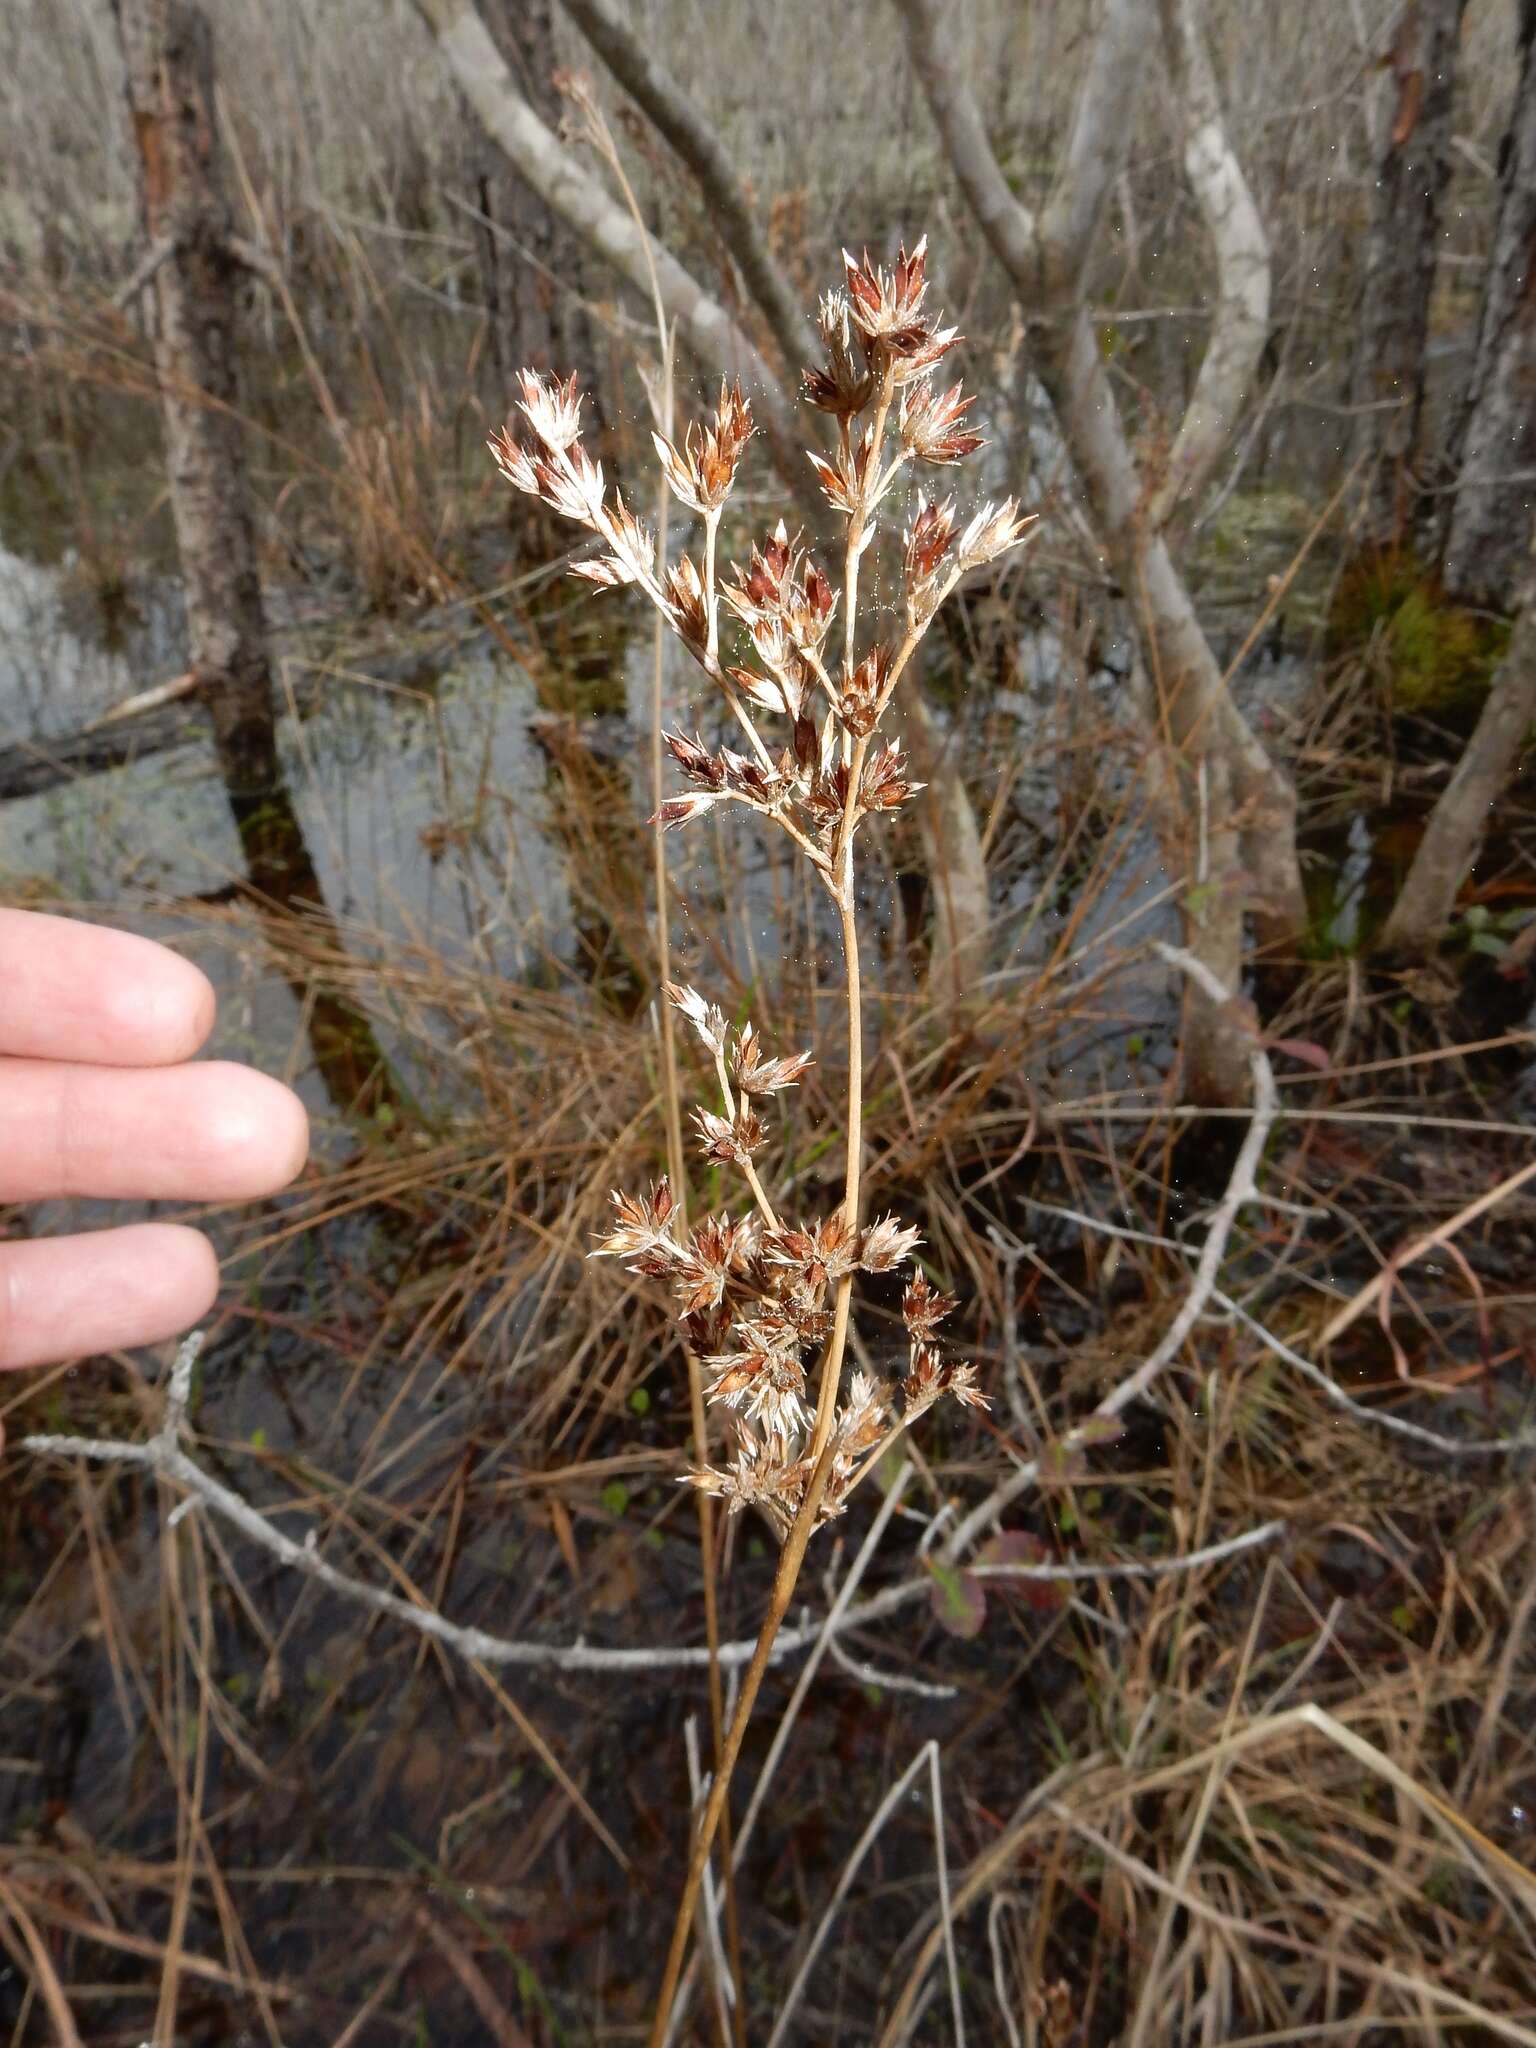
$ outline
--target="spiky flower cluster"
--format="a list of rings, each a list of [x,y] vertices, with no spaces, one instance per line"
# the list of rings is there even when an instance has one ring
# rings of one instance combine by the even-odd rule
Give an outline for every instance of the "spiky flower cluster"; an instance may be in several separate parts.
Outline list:
[[[489,446],[506,480],[594,534],[600,549],[574,571],[603,586],[637,585],[705,671],[744,737],[744,745],[716,745],[677,730],[664,737],[687,788],[662,802],[655,824],[679,827],[722,803],[740,803],[785,831],[819,875],[852,929],[854,836],[865,819],[898,809],[916,793],[898,741],[880,733],[890,703],[935,613],[963,576],[1017,544],[1033,524],[1011,499],[961,520],[953,502],[916,493],[891,571],[901,591],[892,628],[860,648],[857,631],[860,566],[879,533],[878,513],[910,468],[956,466],[981,445],[960,383],[939,391],[934,374],[961,337],[927,315],[926,238],[889,268],[844,254],[844,288],[823,298],[818,315],[826,362],[804,373],[805,399],[835,421],[836,449],[809,457],[825,498],[843,525],[839,587],[782,522],[722,579],[715,562],[720,521],[754,425],[741,389],[723,382],[712,415],[676,441],[653,437],[670,491],[702,521],[702,549],[659,566],[653,540],[583,447],[577,386],[522,372],[520,414]],[[615,1193],[615,1222],[597,1250],[668,1286],[691,1346],[710,1372],[709,1398],[732,1413],[737,1437],[731,1462],[690,1475],[733,1508],[754,1504],[787,1530],[819,1469],[826,1485],[818,1513],[831,1516],[891,1435],[944,1394],[982,1404],[971,1368],[946,1362],[935,1332],[955,1304],[916,1273],[903,1297],[910,1352],[900,1397],[858,1372],[839,1401],[849,1293],[855,1274],[890,1272],[911,1262],[918,1235],[891,1217],[867,1227],[860,1223],[858,1145],[852,1146],[845,1204],[821,1222],[783,1223],[756,1172],[767,1137],[760,1104],[801,1077],[810,1055],[765,1059],[750,1025],[731,1035],[719,1010],[688,988],[666,991],[711,1052],[721,1104],[693,1112],[706,1158],[742,1172],[756,1210],[683,1228],[666,1179],[641,1198]],[[721,603],[740,637],[739,658],[721,657]],[[822,1378],[812,1395],[806,1359],[819,1352]]]
[[[963,575],[1017,544],[1031,524],[1012,501],[982,508],[962,526],[952,503],[917,498],[903,546],[901,631],[857,656],[852,632],[859,562],[876,535],[875,515],[909,465],[955,465],[982,444],[964,422],[972,403],[959,384],[936,394],[932,374],[960,337],[925,319],[926,240],[889,269],[845,255],[846,290],[823,298],[819,317],[828,363],[805,374],[806,398],[837,419],[838,446],[832,457],[809,456],[826,497],[848,527],[842,594],[781,523],[725,580],[715,574],[717,528],[753,427],[751,406],[738,387],[723,383],[712,417],[688,429],[680,447],[657,433],[656,448],[672,491],[705,522],[702,564],[687,553],[658,573],[652,539],[582,446],[577,387],[525,370],[519,407],[528,435],[511,423],[489,443],[506,480],[592,532],[603,546],[572,571],[604,586],[638,585],[710,676],[745,734],[746,748],[711,748],[679,731],[666,740],[691,789],[664,804],[659,823],[679,827],[721,803],[737,802],[779,822],[834,887],[860,820],[904,804],[916,791],[894,739],[869,752],[869,745],[929,620]],[[742,629],[745,660],[721,662],[719,632],[721,601]],[[787,737],[771,744],[758,727],[762,716],[786,720]],[[827,648],[840,601],[845,611],[842,655]]]
[[[855,1228],[841,1210],[813,1223],[781,1221],[750,1164],[765,1135],[756,1103],[798,1081],[812,1061],[807,1053],[769,1059],[749,1021],[733,1034],[719,1011],[691,988],[667,985],[667,998],[694,1027],[716,1064],[724,1114],[698,1108],[695,1119],[705,1156],[741,1167],[748,1176],[758,1210],[733,1219],[727,1211],[682,1231],[672,1188],[664,1176],[642,1197],[613,1192],[614,1221],[595,1254],[620,1258],[633,1273],[663,1281],[671,1293],[685,1334],[708,1374],[707,1398],[733,1414],[735,1454],[723,1469],[703,1468],[689,1476],[733,1510],[756,1505],[782,1533],[793,1521],[811,1474],[808,1357],[823,1349],[832,1328],[835,1291],[857,1273],[888,1274],[911,1264],[920,1237],[892,1216]],[[830,1471],[818,1518],[837,1516],[860,1473],[893,1434],[947,1392],[968,1403],[985,1405],[971,1368],[943,1358],[935,1328],[955,1302],[931,1289],[919,1272],[903,1295],[911,1351],[898,1416],[894,1394],[867,1374],[855,1373],[833,1423]]]

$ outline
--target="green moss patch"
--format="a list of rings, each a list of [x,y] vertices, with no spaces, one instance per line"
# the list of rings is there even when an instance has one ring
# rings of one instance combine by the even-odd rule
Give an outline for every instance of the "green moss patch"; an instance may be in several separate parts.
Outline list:
[[[1458,605],[1446,596],[1435,575],[1420,565],[1408,551],[1393,549],[1363,554],[1345,570],[1339,581],[1329,621],[1330,650],[1337,654],[1361,653],[1373,645],[1384,655],[1393,709],[1403,715],[1463,719],[1479,711],[1509,640],[1509,624]]]

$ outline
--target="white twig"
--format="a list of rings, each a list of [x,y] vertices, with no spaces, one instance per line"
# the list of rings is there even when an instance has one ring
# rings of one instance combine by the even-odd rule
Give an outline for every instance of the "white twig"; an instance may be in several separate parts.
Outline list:
[[[833,1636],[827,1640],[831,1660],[849,1675],[862,1683],[893,1692],[934,1699],[952,1699],[955,1695],[957,1687],[884,1671],[873,1665],[853,1657]]]
[[[147,287],[172,252],[173,245],[169,237],[162,237],[151,244],[125,281],[113,295],[112,304],[118,311],[125,311],[139,293]]]
[[[712,1864],[705,1869],[700,1891],[700,1914],[710,1955],[721,2040],[731,2039],[729,2012],[735,2006],[737,1994],[726,1956],[720,1928],[720,1902]],[[685,1745],[692,1809],[696,1819],[707,1796],[709,1784],[701,1769],[696,1718],[690,1715],[685,1722]]]
[[[155,1441],[170,1450],[176,1450],[185,1425],[195,1367],[205,1342],[204,1332],[195,1331],[184,1339],[179,1347],[168,1376],[164,1417]]]
[[[1277,1540],[1287,1532],[1289,1524],[1282,1519],[1274,1519],[1236,1536],[1171,1558],[1104,1563],[1035,1565],[1004,1563],[967,1566],[967,1575],[982,1580],[1017,1580],[1070,1582],[1107,1579],[1142,1580],[1173,1575],[1219,1561]]]
[[[739,1866],[759,1817],[766,1795],[784,1754],[794,1723],[832,1636],[847,1626],[853,1596],[895,1513],[914,1470],[909,1461],[901,1463],[824,1623],[818,1626],[816,1643],[796,1682],[763,1765],[734,1844],[734,1861]]]
[[[1319,1388],[1332,1404],[1365,1422],[1451,1458],[1480,1458],[1536,1451],[1536,1428],[1505,1437],[1457,1439],[1361,1402],[1348,1395],[1325,1370],[1295,1350],[1220,1288],[1212,1291],[1211,1302],[1222,1314],[1242,1324],[1268,1349]],[[1192,1248],[1164,1235],[1119,1225],[1067,1207],[1025,1198],[1027,1206],[1058,1216],[1101,1235],[1147,1245],[1188,1257]],[[1273,1197],[1264,1196],[1265,1207],[1282,1207]]]
[[[1100,1401],[1089,1417],[1059,1438],[1048,1455],[1062,1461],[1092,1442],[1103,1427],[1144,1396],[1177,1353],[1211,1301],[1240,1208],[1258,1196],[1256,1172],[1281,1107],[1271,1063],[1256,1038],[1248,1054],[1254,1093],[1249,1124],[1223,1196],[1214,1209],[1186,1298],[1159,1343],[1138,1368]],[[962,1555],[1015,1499],[1038,1482],[1044,1460],[1036,1457],[1021,1465],[978,1506],[961,1519],[944,1548],[950,1562]],[[1157,944],[1159,956],[1188,975],[1214,1003],[1225,1003],[1229,996],[1214,973],[1185,949]]]
[[[1010,2048],[1023,2048],[1022,2040],[1011,2011],[1012,2001],[1009,1993],[999,1935],[999,1925],[1002,1912],[1018,1905],[1017,1894],[996,1891],[989,1904],[987,1923],[989,1944],[992,1957],[994,1991],[1003,2023],[1007,2032]]]
[[[711,1657],[707,1646],[620,1648],[514,1640],[461,1624],[338,1570],[320,1554],[313,1529],[300,1543],[194,1462],[163,1430],[142,1445],[45,1434],[22,1439],[20,1448],[40,1456],[76,1457],[148,1471],[185,1488],[187,1499],[211,1508],[280,1562],[310,1576],[344,1598],[399,1621],[466,1657],[494,1666],[570,1672],[652,1674],[663,1670],[707,1669]],[[899,1501],[910,1468],[904,1467],[891,1487],[828,1616],[782,1630],[774,1647],[774,1662],[813,1649],[781,1723],[737,1841],[738,1859],[755,1823],[767,1785],[782,1756],[796,1714],[833,1636],[860,1630],[932,1595],[928,1574],[890,1586],[855,1608],[851,1599]],[[1195,1567],[1213,1557],[1269,1540],[1281,1525],[1269,1525],[1225,1545],[1179,1558],[1136,1564],[1009,1566],[996,1575],[1070,1581],[1108,1576],[1148,1576]],[[721,1667],[733,1671],[749,1663],[757,1643],[752,1637],[719,1645]],[[178,1396],[177,1368],[188,1386],[197,1351],[190,1339],[177,1360],[167,1398],[167,1416]]]
[[[439,1614],[341,1572],[319,1554],[313,1529],[302,1543],[294,1540],[234,1491],[212,1477],[163,1435],[139,1444],[54,1435],[29,1436],[19,1446],[35,1455],[75,1458],[145,1470],[176,1483],[286,1565],[319,1581],[342,1597],[400,1621],[467,1657],[498,1666],[584,1672],[645,1674],[662,1669],[708,1668],[709,1648],[660,1646],[623,1649],[514,1640],[448,1621]],[[928,1593],[927,1580],[892,1587],[843,1619],[841,1626],[857,1626],[880,1619]],[[774,1650],[775,1662],[817,1643],[829,1622],[818,1620],[781,1632]],[[720,1645],[721,1664],[735,1668],[749,1663],[757,1642],[754,1637]]]
[[[1526,1430],[1504,1438],[1455,1439],[1383,1409],[1366,1405],[1347,1394],[1326,1371],[1294,1349],[1226,1295],[1218,1291],[1212,1297],[1217,1306],[1234,1317],[1279,1358],[1317,1387],[1333,1405],[1372,1425],[1451,1458],[1478,1458],[1536,1451],[1536,1430]]]

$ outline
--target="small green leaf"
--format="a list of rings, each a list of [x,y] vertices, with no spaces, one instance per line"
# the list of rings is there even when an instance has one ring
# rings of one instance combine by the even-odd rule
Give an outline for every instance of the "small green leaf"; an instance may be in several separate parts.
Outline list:
[[[622,1480],[614,1479],[605,1484],[600,1493],[601,1504],[607,1512],[617,1517],[623,1515],[627,1510],[630,1498],[629,1489]]]
[[[266,1428],[259,1426],[251,1431],[249,1439],[249,1445],[252,1450],[261,1451],[267,1448],[268,1440]]]
[[[649,1392],[644,1386],[635,1386],[629,1397],[629,1407],[636,1416],[643,1417],[649,1413],[652,1404]]]
[[[931,1600],[935,1619],[950,1633],[964,1639],[975,1638],[984,1624],[986,1608],[985,1594],[980,1582],[970,1573],[930,1557],[925,1562],[932,1578]]]

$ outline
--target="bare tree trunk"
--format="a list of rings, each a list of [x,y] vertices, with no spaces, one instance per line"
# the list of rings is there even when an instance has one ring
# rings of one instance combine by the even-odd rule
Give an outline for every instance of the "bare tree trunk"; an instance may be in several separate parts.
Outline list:
[[[1135,0],[1109,0],[1056,185],[1037,221],[1005,182],[969,91],[949,58],[936,0],[894,0],[906,28],[909,53],[962,190],[1034,325],[1035,361],[1089,504],[1097,536],[1140,626],[1151,684],[1147,707],[1150,740],[1170,751],[1181,816],[1163,821],[1169,853],[1190,866],[1183,905],[1190,948],[1235,995],[1238,987],[1245,894],[1267,938],[1289,942],[1304,928],[1305,907],[1294,840],[1294,795],[1229,696],[1168,542],[1169,523],[1212,470],[1249,395],[1268,320],[1268,258],[1261,225],[1226,135],[1191,0],[1158,0],[1165,48],[1181,108],[1186,167],[1216,253],[1221,293],[1206,357],[1164,473],[1147,479],[1137,466],[1084,301],[1083,276],[1102,209],[1122,163],[1146,46],[1146,10]],[[1246,1037],[1231,1015],[1196,989],[1186,995],[1185,1082],[1194,1098],[1225,1103],[1240,1100],[1247,1087]]]
[[[955,1023],[978,1002],[989,959],[991,931],[990,899],[986,866],[976,817],[952,750],[946,749],[920,692],[906,699],[904,734],[914,777],[927,785],[916,806],[928,872],[933,923],[928,963],[928,991],[939,1019]]]
[[[1434,807],[1380,941],[1381,951],[1407,959],[1431,956],[1445,934],[1459,890],[1473,868],[1483,842],[1490,813],[1536,723],[1536,551],[1532,551],[1524,597],[1509,646],[1471,738],[1449,782]]]
[[[184,0],[115,0],[139,170],[140,197],[150,245],[164,244],[167,253],[155,272],[155,351],[173,516],[186,591],[190,665],[212,724],[217,754],[252,888],[263,902],[304,909],[330,922],[278,756],[266,630],[239,417],[234,316],[236,268],[218,139],[210,30],[202,13]],[[366,1021],[339,1003],[322,1001],[313,1010],[316,1059],[337,1101],[349,1109],[387,1089],[387,1070]]]
[[[583,265],[578,243],[477,122],[472,152],[478,212],[476,247],[488,318],[490,357],[505,395],[522,367],[576,372],[590,390],[595,366],[591,338],[578,298]],[[561,112],[553,80],[556,67],[550,0],[487,0],[485,25],[527,101],[550,128],[557,127]]]
[[[631,215],[573,155],[524,100],[472,0],[414,0],[458,86],[500,150],[547,206],[602,260],[649,300],[653,260],[661,302],[683,345],[712,370],[741,380],[750,393],[782,474],[812,520],[820,521],[822,502],[803,454],[804,437],[798,414],[756,348],[727,312],[667,250],[651,245]]]
[[[1209,235],[1217,263],[1218,297],[1206,352],[1165,468],[1148,493],[1143,518],[1153,530],[1170,535],[1171,521],[1187,522],[1214,467],[1231,441],[1238,418],[1251,405],[1254,385],[1269,332],[1271,268],[1268,240],[1248,184],[1228,139],[1215,78],[1192,0],[1158,0],[1165,54],[1175,95],[1186,174]]]
[[[1444,581],[1449,595],[1466,602],[1510,612],[1520,589],[1536,497],[1536,0],[1520,0],[1520,82],[1500,158],[1501,201],[1466,400],[1454,448],[1456,481],[1443,560]]]
[[[1350,394],[1357,411],[1353,451],[1368,478],[1369,499],[1361,538],[1367,547],[1389,546],[1405,537],[1415,511],[1411,479],[1424,393],[1425,348],[1435,271],[1439,208],[1449,169],[1452,111],[1460,30],[1466,0],[1405,0],[1385,57],[1394,90],[1379,128],[1374,191]]]

